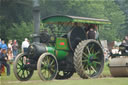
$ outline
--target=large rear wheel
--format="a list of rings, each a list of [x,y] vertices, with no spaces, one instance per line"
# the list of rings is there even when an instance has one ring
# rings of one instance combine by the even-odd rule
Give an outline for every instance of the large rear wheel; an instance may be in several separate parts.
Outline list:
[[[15,75],[18,80],[22,81],[26,81],[30,79],[32,77],[34,70],[28,67],[27,64],[27,56],[25,54],[21,53],[16,57],[16,58],[14,62],[13,69]]]
[[[47,53],[43,53],[40,57],[38,61],[37,67],[38,73],[38,74],[42,80],[51,80],[55,78],[57,74],[58,70],[58,63],[56,58],[53,54]]]
[[[94,78],[98,77],[101,73],[104,67],[104,56],[103,51],[100,44],[95,40],[89,39],[91,40],[85,40],[79,43],[76,48],[74,54],[74,63],[76,71],[80,76],[82,78]]]

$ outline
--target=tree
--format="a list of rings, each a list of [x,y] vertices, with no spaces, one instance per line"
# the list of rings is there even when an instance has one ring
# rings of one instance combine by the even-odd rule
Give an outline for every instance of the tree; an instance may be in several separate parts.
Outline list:
[[[126,16],[125,21],[125,23],[123,25],[125,29],[124,28],[121,32],[123,33],[123,36],[128,35],[128,0],[116,0],[114,1],[118,4],[122,11],[124,11],[124,15]]]
[[[21,45],[21,43],[24,39],[25,38],[29,38],[31,40],[30,34],[31,35],[33,33],[34,27],[32,22],[26,23],[27,22],[22,22],[19,24],[13,24],[13,28],[12,26],[9,30],[8,28],[7,34],[10,36],[7,36],[7,40],[16,39],[17,39],[17,40]]]
[[[116,40],[121,40],[122,38],[120,31],[120,30],[124,29],[124,27],[120,25],[123,25],[125,23],[125,19],[124,12],[119,9],[121,8],[117,5],[116,5],[114,1],[108,0],[109,1],[105,1],[104,4],[105,7],[104,14],[111,22],[110,28],[112,29],[106,30],[106,29],[101,32],[105,33],[106,36],[104,36],[104,39],[108,39],[109,41]],[[103,33],[102,36],[104,35]]]
[[[58,14],[66,15],[79,16],[87,17],[98,18],[108,19],[110,20],[112,24],[109,26],[110,30],[103,29],[101,32],[101,37],[102,39],[115,40],[118,38],[120,39],[123,35],[118,35],[120,32],[120,30],[124,30],[124,27],[120,25],[124,24],[124,21],[125,17],[117,4],[115,4],[115,2],[111,0],[74,0],[40,0],[40,4],[41,18],[43,18],[47,16]],[[3,2],[0,2],[1,3],[0,12],[0,29],[0,37],[8,39],[11,39],[7,37],[9,36],[13,36],[12,38],[16,37],[14,36],[16,35],[11,35],[14,33],[7,33],[9,32],[13,32],[14,26],[15,25],[21,26],[22,22],[28,23],[33,21],[32,12],[32,0],[0,0]],[[19,31],[23,31],[25,30],[21,30]],[[20,26],[19,28],[16,29],[20,29]],[[103,36],[106,35],[108,36]],[[19,35],[20,37],[20,34]]]
[[[23,1],[19,0],[1,0],[0,3],[0,30],[1,28],[0,33],[0,37],[3,39],[7,40],[7,38],[9,35],[8,36],[7,32],[13,25],[13,23],[15,23],[19,24],[23,21],[28,22],[32,20],[32,7],[25,4],[30,2],[30,0],[21,0]]]

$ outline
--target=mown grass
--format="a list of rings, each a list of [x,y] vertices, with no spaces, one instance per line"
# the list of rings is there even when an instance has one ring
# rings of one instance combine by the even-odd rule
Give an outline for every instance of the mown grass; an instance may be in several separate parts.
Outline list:
[[[106,76],[111,75],[109,70],[108,63],[110,62],[106,62],[104,66],[104,69],[101,75],[108,75]]]
[[[9,76],[2,76],[1,80],[1,84],[0,85],[128,85],[128,78],[114,78],[110,77],[104,78],[88,79],[81,79],[76,73],[72,76],[73,77],[67,80],[59,80],[45,81],[41,81],[37,73],[37,71],[35,71],[33,76],[32,77],[29,81],[25,82],[18,81],[15,77],[13,73],[13,67],[11,64],[11,75]],[[110,75],[109,69],[107,65],[109,64],[107,63],[105,63],[105,65],[103,73],[102,72],[101,76],[108,75],[106,76]]]
[[[12,81],[6,82],[2,82],[2,85],[128,85],[128,81],[127,83],[128,79],[128,78],[108,78],[102,79],[104,78],[100,79],[102,78],[98,78],[96,79],[80,79],[76,80],[78,79],[74,80],[70,79],[66,80],[59,80],[45,81],[38,80],[34,81],[33,79],[33,81],[29,81],[25,82],[16,81],[10,82]]]

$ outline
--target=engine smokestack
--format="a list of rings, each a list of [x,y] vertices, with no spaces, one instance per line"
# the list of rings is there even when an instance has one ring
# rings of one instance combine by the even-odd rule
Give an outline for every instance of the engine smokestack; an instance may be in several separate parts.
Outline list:
[[[34,42],[40,42],[39,33],[40,35],[40,7],[39,0],[33,0],[33,11],[34,25],[34,31],[33,38]]]

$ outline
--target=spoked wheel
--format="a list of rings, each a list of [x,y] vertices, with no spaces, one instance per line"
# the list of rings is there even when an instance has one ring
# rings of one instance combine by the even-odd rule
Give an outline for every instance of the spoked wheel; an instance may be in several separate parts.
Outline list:
[[[58,63],[55,56],[49,53],[43,53],[40,57],[38,61],[37,67],[38,73],[38,74],[42,80],[51,80],[55,78],[57,74],[58,70]]]
[[[27,66],[27,59],[26,55],[25,55],[22,53],[20,53],[16,58],[14,62],[13,69],[15,75],[18,80],[22,81],[26,81],[30,79],[32,77],[34,70],[33,70]]]
[[[56,79],[66,79],[70,78],[73,74],[75,72],[69,72],[59,71],[56,77]]]
[[[80,76],[80,77],[85,78],[94,78],[98,77],[101,73],[104,67],[104,56],[103,51],[100,44],[95,40],[85,40],[81,42],[80,42],[76,48],[75,50],[74,57],[74,63],[76,71]]]

